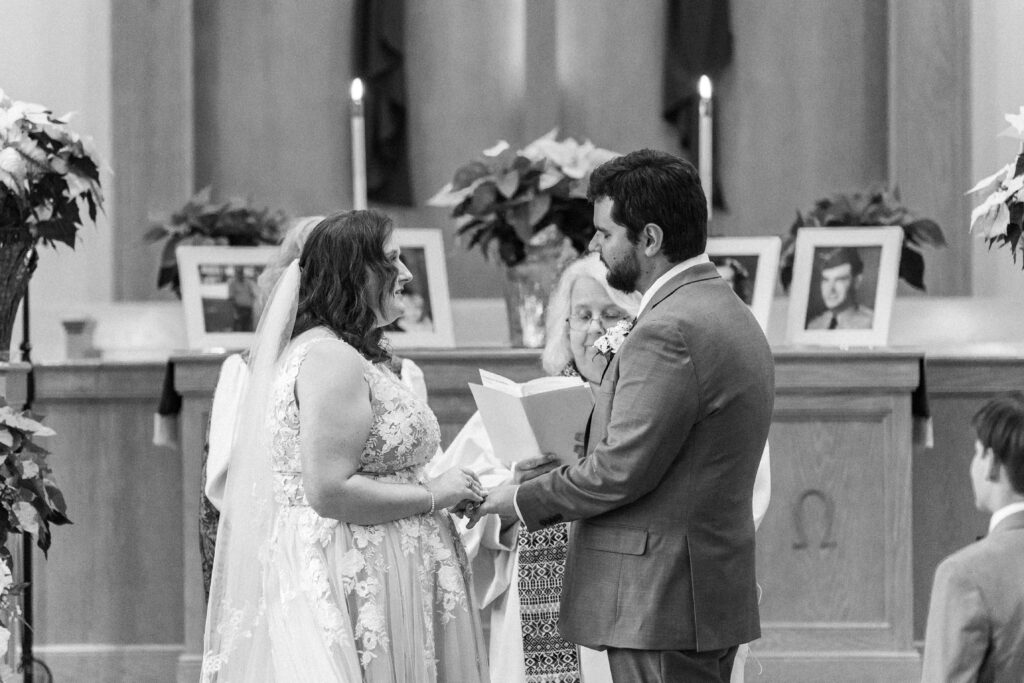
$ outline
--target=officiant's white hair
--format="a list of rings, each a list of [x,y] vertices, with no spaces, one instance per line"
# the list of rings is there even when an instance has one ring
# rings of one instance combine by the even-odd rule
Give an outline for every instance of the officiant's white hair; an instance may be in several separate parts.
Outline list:
[[[306,240],[313,227],[323,220],[325,216],[307,216],[294,219],[288,227],[274,256],[257,278],[257,293],[256,310],[258,315],[274,287],[289,264],[300,256]]]
[[[598,253],[589,253],[570,263],[563,272],[548,302],[546,313],[546,342],[541,359],[544,370],[551,375],[559,375],[573,358],[569,342],[568,318],[570,313],[570,302],[573,287],[580,278],[587,277],[596,280],[604,289],[614,304],[633,316],[637,314],[641,295],[636,292],[628,294],[613,288],[607,282],[607,267],[601,262]]]

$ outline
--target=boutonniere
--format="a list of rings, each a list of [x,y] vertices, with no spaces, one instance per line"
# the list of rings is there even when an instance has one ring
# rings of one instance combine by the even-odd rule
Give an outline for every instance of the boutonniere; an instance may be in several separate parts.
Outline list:
[[[602,354],[610,359],[619,349],[631,330],[635,322],[635,319],[626,319],[620,321],[610,328],[600,337],[594,343],[594,347]]]

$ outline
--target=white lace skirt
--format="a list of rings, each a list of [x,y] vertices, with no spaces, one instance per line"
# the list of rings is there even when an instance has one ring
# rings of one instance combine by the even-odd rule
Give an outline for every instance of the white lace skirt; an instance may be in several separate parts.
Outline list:
[[[488,681],[486,656],[478,613],[466,588],[468,571],[463,551],[447,512],[412,517],[376,526],[357,526],[322,518],[306,505],[282,508],[266,557],[265,595],[273,671],[278,681],[349,681],[421,683]]]

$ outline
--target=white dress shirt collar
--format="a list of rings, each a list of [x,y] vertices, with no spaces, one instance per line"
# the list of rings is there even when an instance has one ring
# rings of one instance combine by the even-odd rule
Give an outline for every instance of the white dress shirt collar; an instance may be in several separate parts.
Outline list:
[[[1024,500],[1006,505],[992,514],[989,525],[989,533],[991,533],[1000,522],[1011,515],[1024,510]]]
[[[695,266],[706,263],[710,263],[710,259],[706,253],[702,253],[694,257],[685,260],[675,265],[656,280],[647,291],[643,294],[638,311],[637,317],[643,312],[659,289],[663,287],[667,282],[681,273]]]

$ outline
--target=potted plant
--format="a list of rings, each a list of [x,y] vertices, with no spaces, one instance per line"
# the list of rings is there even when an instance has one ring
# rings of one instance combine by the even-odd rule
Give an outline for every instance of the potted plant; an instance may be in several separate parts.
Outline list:
[[[18,597],[26,585],[13,583],[13,565],[12,556],[7,544],[10,534],[29,534],[35,538],[37,546],[46,554],[51,544],[50,525],[62,525],[71,523],[66,514],[66,502],[52,475],[47,459],[49,452],[33,441],[37,437],[54,436],[54,431],[40,423],[39,418],[28,411],[15,411],[0,396],[0,473],[2,480],[0,487],[0,591],[0,652],[6,652],[10,634],[11,623],[19,613]],[[0,680],[10,680],[1,666]]]
[[[157,284],[159,288],[170,288],[180,299],[180,284],[175,249],[180,245],[220,245],[243,246],[275,245],[280,243],[287,217],[283,212],[254,208],[248,200],[235,199],[219,202],[211,201],[211,188],[207,186],[189,198],[183,207],[169,215],[153,218],[144,239],[151,242],[166,240],[161,257]]]
[[[453,179],[428,201],[428,205],[450,208],[457,225],[457,234],[469,249],[479,248],[485,258],[497,257],[507,268],[506,296],[514,345],[543,346],[543,311],[561,265],[585,250],[593,234],[592,209],[586,197],[590,173],[600,164],[618,155],[586,141],[580,143],[571,137],[558,141],[556,129],[515,152],[505,140],[499,142],[456,170]]]
[[[847,194],[839,193],[817,200],[813,208],[806,212],[797,212],[796,218],[783,242],[780,263],[780,281],[787,292],[791,281],[797,233],[800,227],[900,226],[904,233],[898,277],[917,289],[924,290],[924,258],[921,250],[922,246],[945,247],[946,243],[942,230],[934,220],[918,217],[901,203],[898,190],[877,185],[865,191],[859,191]]]
[[[1005,119],[1012,125],[999,134],[1020,140],[1020,147],[1015,161],[1008,164],[992,175],[982,180],[969,190],[969,194],[988,191],[987,198],[972,211],[971,232],[983,236],[990,248],[1007,246],[1015,264],[1018,250],[1024,252],[1024,242],[1021,238],[1024,227],[1024,195],[1021,191],[1024,186],[1024,105],[1017,114],[1006,114]]]
[[[68,125],[72,115],[58,117],[41,105],[12,100],[0,89],[0,362],[8,361],[15,316],[37,263],[37,245],[41,243],[53,247],[59,242],[74,248],[78,229],[83,225],[82,208],[87,208],[89,220],[94,221],[103,205],[103,196],[99,179],[100,159],[90,138],[78,135]]]

